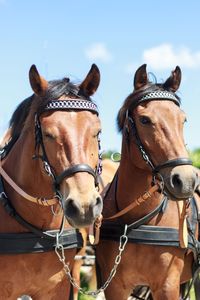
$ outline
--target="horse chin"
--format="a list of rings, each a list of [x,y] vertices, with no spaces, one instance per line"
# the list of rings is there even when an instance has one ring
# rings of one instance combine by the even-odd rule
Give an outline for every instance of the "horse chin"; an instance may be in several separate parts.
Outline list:
[[[166,186],[165,189],[165,193],[170,200],[175,201],[185,201],[192,197],[194,195],[186,195],[188,196],[184,195],[176,195],[168,190]]]
[[[74,220],[68,217],[66,217],[67,221],[68,221],[69,225],[76,229],[86,228],[90,226],[95,220],[96,219],[92,220],[81,219],[79,220]]]

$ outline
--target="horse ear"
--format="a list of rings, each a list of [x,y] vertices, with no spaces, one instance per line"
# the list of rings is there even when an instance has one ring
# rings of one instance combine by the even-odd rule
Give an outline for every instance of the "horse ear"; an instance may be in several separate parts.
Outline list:
[[[99,85],[100,81],[100,72],[98,68],[94,63],[91,67],[91,68],[83,82],[79,85],[80,90],[85,96],[89,96],[93,95],[96,91]]]
[[[164,88],[173,92],[176,92],[178,89],[180,85],[181,81],[181,70],[179,66],[176,66],[175,70],[173,72],[172,70],[171,76],[167,79],[163,85]]]
[[[141,88],[147,84],[148,82],[148,78],[146,70],[147,65],[145,64],[144,64],[138,68],[135,74],[134,79],[134,89],[137,90]]]
[[[48,86],[48,82],[41,76],[40,75],[35,65],[32,65],[29,71],[29,76],[30,84],[34,92],[39,96],[44,96],[46,92]]]

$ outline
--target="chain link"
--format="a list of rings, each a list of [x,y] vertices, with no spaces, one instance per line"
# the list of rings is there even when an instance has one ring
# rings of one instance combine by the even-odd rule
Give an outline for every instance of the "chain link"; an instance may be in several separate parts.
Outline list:
[[[153,164],[149,158],[149,157],[144,149],[142,145],[138,145],[143,158],[146,163],[147,164],[151,167],[152,171],[154,168]]]
[[[118,266],[121,260],[122,254],[128,241],[127,232],[127,225],[125,225],[124,231],[123,235],[120,236],[119,246],[118,250],[119,250],[118,254],[115,259],[114,265],[110,272],[110,273],[105,283],[99,289],[91,291],[86,291],[78,285],[73,277],[72,277],[69,265],[70,264],[65,262],[65,256],[64,249],[63,245],[59,243],[59,237],[57,237],[56,247],[55,248],[55,252],[63,266],[64,271],[73,287],[77,288],[81,294],[83,294],[91,296],[97,296],[99,293],[104,291],[108,286],[112,280],[116,273],[117,269]]]

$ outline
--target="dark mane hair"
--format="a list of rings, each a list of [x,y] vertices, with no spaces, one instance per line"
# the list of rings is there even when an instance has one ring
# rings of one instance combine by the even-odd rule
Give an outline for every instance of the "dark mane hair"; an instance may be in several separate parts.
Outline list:
[[[17,107],[13,113],[9,122],[9,126],[11,129],[11,137],[18,138],[20,134],[23,127],[24,127],[25,121],[29,113],[31,105],[33,100],[33,96],[29,96],[31,97],[27,98],[20,103]]]
[[[166,88],[163,83],[155,83],[147,82],[149,83],[142,88],[136,91],[134,90],[125,100],[123,104],[118,113],[117,118],[117,123],[118,131],[121,132],[123,128],[126,116],[126,111],[134,109],[136,102],[144,96],[152,92],[159,91],[168,91],[172,93],[173,92],[167,89]],[[179,102],[180,102],[180,100],[179,96],[175,93],[173,93]]]
[[[70,82],[69,78],[62,78],[64,79],[49,81],[48,84],[48,88],[45,96],[42,98],[37,97],[38,101],[34,101],[35,99],[35,94],[24,100],[19,104],[13,113],[10,120],[9,125],[11,129],[11,138],[15,138],[16,139],[20,136],[22,129],[23,129],[31,109],[34,105],[34,112],[38,112],[36,113],[40,114],[43,112],[44,108],[48,102],[52,100],[56,100],[62,96],[62,95],[66,95],[69,97],[78,98],[80,97],[88,100],[92,100],[91,99],[80,93],[80,91],[78,85],[76,85]]]
[[[41,114],[48,102],[52,100],[56,100],[62,96],[65,95],[69,98],[80,98],[88,100],[92,100],[87,96],[83,94],[82,90],[79,89],[79,86],[71,82],[69,78],[64,78],[61,80],[57,80],[49,81],[48,84],[48,89],[45,96],[42,99],[42,100],[38,106],[36,112],[39,114]]]

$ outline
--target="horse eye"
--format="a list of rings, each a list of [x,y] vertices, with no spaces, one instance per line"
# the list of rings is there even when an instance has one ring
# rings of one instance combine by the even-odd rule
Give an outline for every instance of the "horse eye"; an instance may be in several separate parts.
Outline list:
[[[97,137],[99,139],[101,134],[101,130],[100,130],[95,134],[94,135],[95,139]]]
[[[49,139],[54,140],[56,138],[50,133],[44,133],[44,136]]]
[[[139,119],[139,120],[143,125],[147,125],[151,124],[151,121],[149,117],[145,116],[141,116]]]

